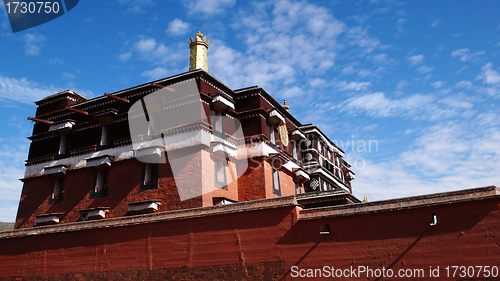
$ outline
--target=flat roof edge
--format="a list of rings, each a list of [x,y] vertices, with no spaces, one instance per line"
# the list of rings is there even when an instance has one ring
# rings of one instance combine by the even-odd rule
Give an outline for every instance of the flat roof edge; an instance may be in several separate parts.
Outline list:
[[[358,215],[362,214],[382,212],[399,210],[423,207],[471,201],[482,200],[494,198],[500,198],[500,188],[493,186],[483,187],[447,192],[408,197],[402,198],[345,205],[310,209],[305,209],[300,211],[299,220],[310,220],[342,216]]]
[[[70,232],[97,229],[137,225],[167,221],[191,219],[211,216],[262,210],[296,206],[300,206],[297,202],[296,197],[294,195],[290,196],[267,199],[262,199],[231,204],[170,211],[141,215],[130,216],[89,221],[71,223],[56,225],[33,227],[0,232],[0,239],[18,238],[30,236],[35,236],[48,234]]]

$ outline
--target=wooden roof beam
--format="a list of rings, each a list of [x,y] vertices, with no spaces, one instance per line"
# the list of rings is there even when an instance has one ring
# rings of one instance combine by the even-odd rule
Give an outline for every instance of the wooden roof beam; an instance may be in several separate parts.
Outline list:
[[[126,99],[113,95],[107,93],[103,94],[108,97],[113,98],[122,102],[129,103],[130,103],[130,101]]]

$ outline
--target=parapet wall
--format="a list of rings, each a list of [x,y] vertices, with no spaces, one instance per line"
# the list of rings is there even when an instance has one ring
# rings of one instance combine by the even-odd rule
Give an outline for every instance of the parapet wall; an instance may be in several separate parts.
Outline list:
[[[302,210],[294,196],[259,200],[230,205],[207,207],[98,221],[22,229],[0,233],[0,280],[85,280],[102,278],[116,280],[150,280],[167,279],[198,280],[291,280],[300,273],[305,274],[324,267],[342,269],[361,266],[373,269],[424,269],[425,279],[429,279],[429,270],[439,268],[440,280],[445,278],[447,266],[500,266],[500,197],[498,187],[487,187],[461,191],[334,207]],[[378,279],[360,276],[340,279]],[[431,226],[433,213],[437,218],[437,225]],[[320,234],[328,224],[329,235]],[[316,276],[316,280],[327,275]]]

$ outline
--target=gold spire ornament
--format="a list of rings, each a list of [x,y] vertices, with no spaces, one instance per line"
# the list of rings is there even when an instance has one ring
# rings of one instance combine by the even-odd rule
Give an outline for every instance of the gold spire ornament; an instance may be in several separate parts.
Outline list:
[[[364,196],[363,203],[367,203],[368,201],[367,195],[365,194]]]
[[[284,103],[283,108],[288,111],[290,107],[287,105],[286,99],[284,99]]]
[[[207,53],[208,48],[210,41],[206,42],[206,35],[204,38],[202,33],[199,31],[195,36],[195,41],[190,36],[190,40],[189,44],[190,48],[190,58],[189,71],[195,70],[200,68],[208,72]]]

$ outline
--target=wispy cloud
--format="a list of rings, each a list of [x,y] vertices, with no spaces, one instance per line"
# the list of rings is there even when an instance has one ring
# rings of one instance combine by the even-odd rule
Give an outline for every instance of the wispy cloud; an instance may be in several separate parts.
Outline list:
[[[436,26],[440,25],[441,21],[440,20],[436,20],[432,22],[431,27],[438,27]]]
[[[345,91],[357,91],[366,90],[371,84],[371,82],[351,82],[347,83],[346,81],[341,81],[337,83],[335,83],[337,88],[340,90]]]
[[[422,63],[424,60],[424,55],[422,54],[418,55],[411,56],[408,58],[409,62],[413,65],[416,65]]]
[[[243,50],[236,50],[230,47],[223,41],[212,38],[209,60],[209,67],[218,78],[235,88],[245,87],[249,85],[258,85],[263,87],[271,93],[290,83],[297,83],[302,80],[306,81],[312,76],[320,76],[335,65],[336,50],[341,46],[335,42],[337,38],[345,29],[345,24],[335,19],[325,8],[304,2],[279,1],[264,8],[255,3],[251,10],[256,8],[259,12],[239,11],[232,28],[243,31],[240,38],[244,44]]]
[[[236,0],[183,0],[183,4],[187,9],[189,15],[193,16],[195,15],[199,17],[206,18],[222,13],[225,9],[230,8],[236,3]]]
[[[58,88],[51,86],[42,86],[35,82],[30,81],[25,78],[18,79],[2,76],[0,76],[0,99],[2,100],[19,102],[23,103],[30,104],[45,97],[53,94],[59,92]]]
[[[49,59],[49,63],[53,64],[54,65],[64,65],[65,63],[66,62],[61,59],[57,58],[52,58],[54,59]]]
[[[126,62],[131,58],[132,54],[132,52],[126,52],[128,53],[124,53],[120,54],[118,59],[122,62]]]
[[[343,103],[340,110],[348,110],[352,112],[359,112],[357,113],[365,112],[367,115],[375,117],[386,117],[400,115],[413,114],[418,109],[430,104],[434,99],[431,97],[418,94],[400,99],[391,99],[381,92],[377,92],[373,93],[369,93],[358,97],[352,98]]]
[[[335,109],[354,115],[365,114],[372,117],[384,118],[391,117],[401,117],[409,119],[434,121],[459,117],[465,114],[469,114],[473,106],[466,98],[459,94],[453,94],[448,90],[443,90],[440,92],[429,94],[417,94],[409,95],[399,98],[389,98],[386,94],[381,92],[367,93],[353,97],[335,105]]]
[[[365,165],[360,169],[354,168],[357,175],[355,194],[363,195],[368,194],[374,199],[382,199],[390,197],[398,197],[439,192],[490,185],[500,182],[500,153],[497,146],[500,141],[500,132],[498,128],[500,117],[494,110],[478,114],[475,114],[468,118],[469,122],[463,122],[459,120],[443,120],[432,126],[420,129],[418,137],[404,151],[387,161],[375,162],[365,159]],[[459,107],[470,107],[470,104],[463,104]],[[369,156],[369,154],[356,156],[361,158]],[[375,186],[383,186],[383,189],[373,188]],[[380,145],[384,148],[384,142]]]
[[[477,61],[477,59],[486,52],[482,51],[471,54],[469,48],[465,48],[463,49],[458,49],[456,50],[451,52],[451,56],[454,57],[459,57],[462,62],[473,61]]]
[[[440,88],[445,84],[447,83],[444,81],[435,81],[437,82],[433,82],[432,85],[436,88]]]
[[[25,34],[24,38],[25,46],[25,51],[27,55],[32,56],[37,56],[40,54],[40,50],[39,43],[43,42],[46,38],[44,36],[36,33],[27,33],[29,34]]]
[[[166,68],[161,67],[157,67],[151,70],[145,71],[140,75],[143,76],[147,77],[151,80],[156,80],[161,78],[166,77],[170,74],[173,74],[166,69]]]
[[[5,139],[0,139],[0,190],[2,190],[2,195],[0,199],[0,221],[14,222],[17,212],[17,208],[20,198],[22,187],[22,183],[19,179],[24,178],[24,167],[22,164],[27,157],[27,153],[29,146],[29,142],[27,139],[19,137],[12,137]]]
[[[140,14],[145,13],[144,7],[149,6],[154,6],[154,4],[152,0],[117,0],[119,3],[128,7],[126,11],[129,13],[136,14]]]
[[[431,72],[433,69],[433,67],[423,66],[422,66],[417,69],[419,72],[423,74]]]
[[[349,29],[347,32],[347,36],[352,44],[357,45],[362,48],[363,52],[369,53],[373,52],[376,48],[380,46],[380,42],[379,40],[375,38],[370,36],[365,28],[361,27],[356,27]]]
[[[468,89],[473,88],[473,85],[471,81],[469,81],[463,80],[465,81],[461,81],[455,84],[457,85],[454,86],[461,88],[466,88]]]

